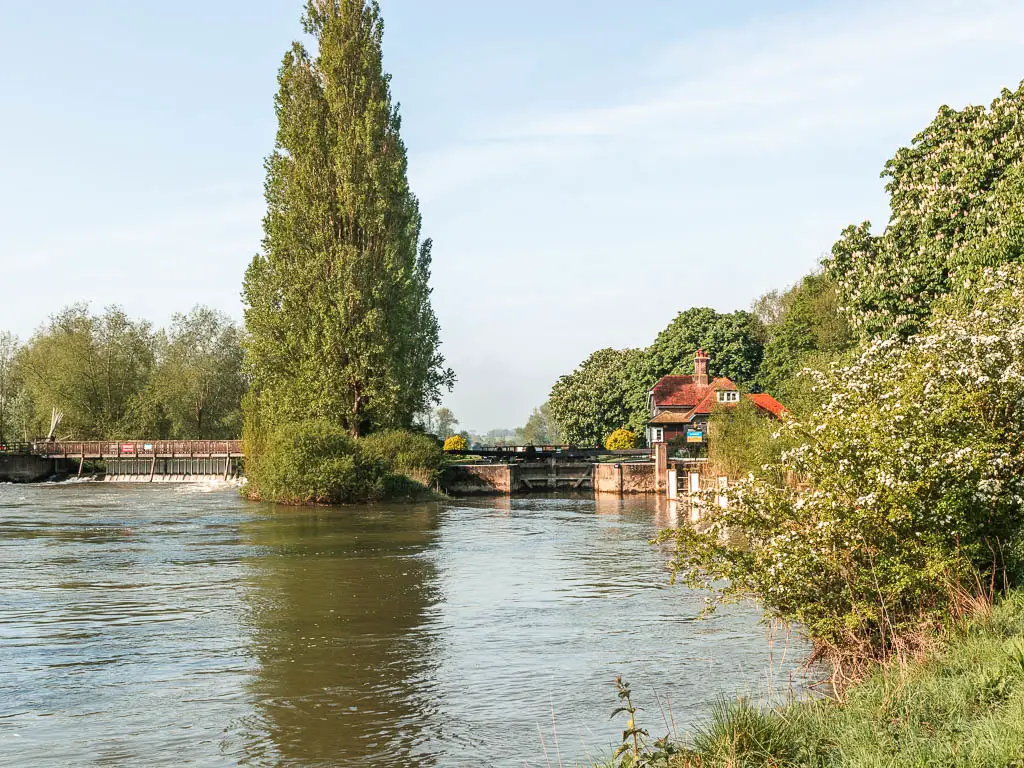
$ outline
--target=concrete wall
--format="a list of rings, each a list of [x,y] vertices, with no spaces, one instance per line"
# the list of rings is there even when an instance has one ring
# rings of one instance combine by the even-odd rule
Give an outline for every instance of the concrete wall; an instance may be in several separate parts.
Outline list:
[[[0,455],[0,482],[39,482],[61,474],[68,474],[68,462],[63,460],[49,459],[36,456],[22,455]]]
[[[651,463],[622,464],[622,494],[651,494],[656,493],[655,465]]]
[[[651,494],[656,493],[656,468],[654,463],[635,463],[613,464],[602,463],[594,465],[594,491],[599,494]]]
[[[447,468],[442,479],[442,486],[445,492],[454,495],[502,494],[511,494],[515,486],[514,476],[516,467],[508,465],[491,464],[489,465],[456,465]]]
[[[621,464],[600,463],[594,466],[594,477],[593,482],[595,494],[615,494],[617,495],[622,493],[622,479],[623,473]]]

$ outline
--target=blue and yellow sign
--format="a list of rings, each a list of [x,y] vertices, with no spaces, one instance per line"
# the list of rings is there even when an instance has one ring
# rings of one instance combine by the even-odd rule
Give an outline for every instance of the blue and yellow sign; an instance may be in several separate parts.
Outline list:
[[[688,430],[686,434],[686,443],[700,443],[704,441],[703,432],[698,430]]]

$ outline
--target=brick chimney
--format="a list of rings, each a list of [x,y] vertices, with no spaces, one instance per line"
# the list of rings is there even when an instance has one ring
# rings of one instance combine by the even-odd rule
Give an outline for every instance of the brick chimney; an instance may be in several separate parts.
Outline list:
[[[695,354],[695,373],[694,382],[697,387],[705,388],[709,386],[708,367],[709,358],[703,349],[698,349]]]

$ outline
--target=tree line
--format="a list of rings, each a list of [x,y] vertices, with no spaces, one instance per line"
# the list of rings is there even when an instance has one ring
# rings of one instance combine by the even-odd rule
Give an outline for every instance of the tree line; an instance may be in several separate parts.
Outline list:
[[[224,313],[199,305],[186,314],[175,314],[167,328],[154,328],[149,321],[130,318],[120,307],[112,306],[94,314],[86,304],[73,304],[52,315],[24,344],[9,332],[0,332],[0,442],[28,441],[48,434],[53,410],[64,413],[56,437],[85,440],[145,438],[160,439],[199,439],[238,438],[242,427],[241,403],[248,384],[242,368],[244,332]]]
[[[703,306],[682,310],[647,348],[601,349],[591,354],[574,370],[556,380],[546,405],[554,426],[567,442],[583,445],[600,445],[618,427],[642,434],[649,417],[647,395],[661,376],[693,374],[695,350],[703,348],[710,356],[710,375],[727,377],[749,391],[769,391],[788,405],[798,405],[806,393],[793,375],[809,363],[841,353],[853,347],[855,339],[847,321],[836,311],[839,302],[836,280],[824,273],[814,273],[785,291],[774,291],[758,299],[750,311],[720,312]]]

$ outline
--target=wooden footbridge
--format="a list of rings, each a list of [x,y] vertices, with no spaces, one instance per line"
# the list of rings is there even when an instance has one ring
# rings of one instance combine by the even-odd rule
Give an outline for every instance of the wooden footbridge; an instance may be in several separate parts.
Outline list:
[[[203,477],[233,478],[239,474],[243,450],[241,441],[207,440],[175,441],[41,441],[30,444],[29,453],[43,458],[64,461],[65,467],[77,465],[77,474],[81,477],[87,461],[102,461],[105,466],[105,479],[114,482],[177,482]]]

